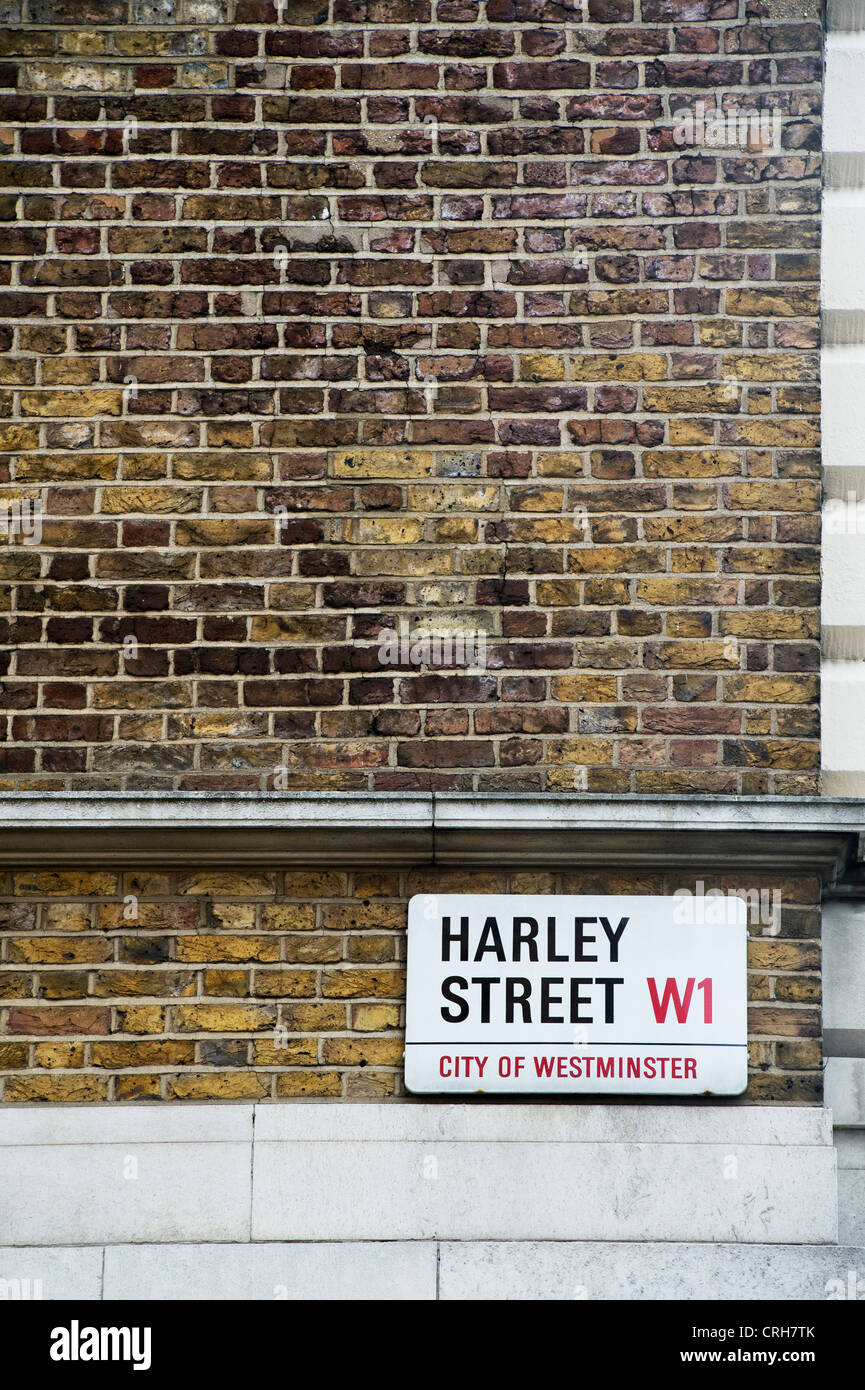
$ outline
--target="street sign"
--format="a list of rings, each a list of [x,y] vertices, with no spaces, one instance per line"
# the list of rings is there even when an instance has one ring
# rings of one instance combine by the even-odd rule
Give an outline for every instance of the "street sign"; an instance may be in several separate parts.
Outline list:
[[[740,1094],[747,1085],[746,904],[735,896],[660,896],[416,895],[409,902],[406,1055],[406,1087],[413,1093],[649,1094],[683,1096]]]

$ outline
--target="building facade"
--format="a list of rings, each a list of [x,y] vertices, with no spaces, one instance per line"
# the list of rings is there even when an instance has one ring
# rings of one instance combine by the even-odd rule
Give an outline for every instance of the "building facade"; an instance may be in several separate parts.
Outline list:
[[[862,844],[857,434],[862,274],[854,263],[865,155],[857,119],[865,46],[855,13],[778,0],[6,0],[0,102],[8,160],[0,202],[9,267],[4,286],[4,662],[0,1139],[3,1287],[85,1297],[865,1297],[865,1056]],[[748,905],[748,1088],[739,1096],[410,1097],[404,1082],[407,908],[412,896],[437,894],[742,896]],[[821,340],[828,444],[820,458]]]

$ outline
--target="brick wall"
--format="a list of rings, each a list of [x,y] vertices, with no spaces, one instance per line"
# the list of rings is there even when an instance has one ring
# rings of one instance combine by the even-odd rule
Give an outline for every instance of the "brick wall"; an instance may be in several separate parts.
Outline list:
[[[819,533],[817,359],[820,31],[810,7],[728,0],[590,0],[584,14],[567,0],[283,0],[173,0],[0,0],[0,138],[7,153],[0,204],[3,221],[1,499],[24,520],[0,548],[5,666],[0,788],[435,789],[807,793],[816,790]],[[698,101],[782,112],[779,146],[769,151],[676,143],[675,119]],[[487,659],[478,672],[382,662],[380,635],[402,621],[484,634]]]
[[[406,904],[412,893],[669,893],[697,886],[680,873],[447,871],[419,869],[388,873],[322,871],[193,873],[33,871],[5,875],[0,888],[0,1062],[3,1102],[292,1098],[306,1096],[380,1099],[405,1094],[402,1078]],[[818,1103],[822,1094],[819,884],[812,878],[759,879],[762,898],[750,900],[749,983],[750,1078],[746,1103]],[[703,887],[736,890],[736,879],[706,876]],[[778,903],[774,920],[763,908]]]

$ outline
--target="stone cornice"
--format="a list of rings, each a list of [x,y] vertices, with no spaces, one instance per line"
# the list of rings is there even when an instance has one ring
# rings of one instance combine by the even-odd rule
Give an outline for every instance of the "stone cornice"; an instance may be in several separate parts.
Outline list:
[[[701,870],[817,873],[828,886],[842,879],[858,885],[859,836],[865,829],[865,803],[854,799],[479,795],[467,794],[242,794],[85,792],[8,794],[0,798],[0,861],[8,867],[88,865],[296,865],[389,866],[427,864],[471,866],[693,868]]]

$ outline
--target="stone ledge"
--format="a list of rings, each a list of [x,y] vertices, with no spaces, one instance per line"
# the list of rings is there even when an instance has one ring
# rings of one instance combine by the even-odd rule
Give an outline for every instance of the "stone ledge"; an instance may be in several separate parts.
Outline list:
[[[15,1285],[8,1296],[79,1301],[286,1300],[516,1300],[607,1300],[820,1301],[849,1294],[852,1280],[865,1279],[865,1250],[862,1246],[750,1245],[659,1242],[295,1242],[231,1245],[192,1243],[165,1245],[139,1244],[75,1247],[0,1248],[0,1277]]]
[[[475,795],[423,794],[214,795],[207,793],[88,793],[18,793],[0,797],[3,830],[0,863],[17,867],[91,865],[205,866],[214,864],[384,866],[437,864],[473,866],[505,862],[542,867],[620,866],[815,874],[831,885],[856,861],[859,835],[865,820],[865,803],[861,799]]]

